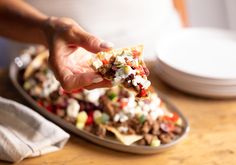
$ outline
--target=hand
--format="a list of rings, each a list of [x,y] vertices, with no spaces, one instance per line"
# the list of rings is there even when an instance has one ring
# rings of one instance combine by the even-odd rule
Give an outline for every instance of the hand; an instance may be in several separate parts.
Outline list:
[[[112,85],[109,81],[105,80],[99,75],[89,66],[88,61],[91,56],[90,52],[95,53],[101,51],[105,51],[111,49],[113,45],[110,43],[105,42],[83,30],[76,22],[71,19],[67,18],[56,18],[52,17],[47,20],[44,32],[45,32],[47,40],[50,55],[49,58],[49,64],[55,75],[57,79],[61,84],[65,91],[73,91],[82,88],[90,89],[102,87],[108,87]]]

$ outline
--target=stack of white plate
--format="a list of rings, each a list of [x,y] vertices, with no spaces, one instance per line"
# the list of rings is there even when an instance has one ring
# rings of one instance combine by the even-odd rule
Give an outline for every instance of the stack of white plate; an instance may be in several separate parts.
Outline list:
[[[203,96],[224,98],[227,97],[236,97],[236,33],[224,30],[200,28],[191,28],[189,29],[182,30],[177,33],[168,36],[159,42],[157,53],[157,64],[155,70],[158,75],[166,82],[172,86],[189,93]]]

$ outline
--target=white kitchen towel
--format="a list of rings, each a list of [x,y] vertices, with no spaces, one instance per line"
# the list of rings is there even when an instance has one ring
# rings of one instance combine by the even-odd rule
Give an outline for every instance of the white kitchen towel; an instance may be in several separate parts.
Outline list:
[[[69,134],[64,131],[60,128],[51,122],[47,120],[31,109],[23,105],[11,100],[5,99],[0,96],[0,160],[3,160],[11,162],[18,162],[28,157],[33,157],[52,152],[56,151],[64,147],[69,138]]]

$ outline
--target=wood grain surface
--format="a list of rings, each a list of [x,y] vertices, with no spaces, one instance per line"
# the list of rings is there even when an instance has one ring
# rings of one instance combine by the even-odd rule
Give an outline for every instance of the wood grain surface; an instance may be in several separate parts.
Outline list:
[[[104,148],[91,143],[79,137],[72,135],[65,148],[60,151],[39,157],[26,159],[19,163],[21,165],[133,165],[191,165],[232,165],[236,164],[236,99],[226,100],[219,100],[202,98],[188,95],[167,86],[157,78],[156,74],[151,74],[150,77],[153,85],[157,87],[157,89],[169,97],[172,101],[184,114],[189,120],[191,129],[189,135],[180,143],[171,149],[163,153],[151,155],[138,155],[119,152]],[[0,96],[16,100],[24,104],[28,105],[18,93],[9,80],[7,70],[0,69]],[[0,165],[7,165],[10,163],[2,162],[0,160]]]

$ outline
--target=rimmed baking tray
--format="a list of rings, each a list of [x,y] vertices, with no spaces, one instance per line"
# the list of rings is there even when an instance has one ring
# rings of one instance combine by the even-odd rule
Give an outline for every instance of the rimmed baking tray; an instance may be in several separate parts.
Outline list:
[[[114,139],[115,140],[108,138],[101,138],[88,132],[78,129],[73,125],[65,121],[42,107],[38,106],[38,105],[28,93],[23,89],[18,80],[19,73],[22,69],[21,67],[14,62],[12,62],[10,66],[9,75],[12,82],[21,95],[33,106],[35,110],[48,119],[63,128],[75,134],[96,144],[112,149],[125,152],[140,154],[149,154],[158,153],[166,150],[178,143],[188,134],[190,127],[189,129],[189,124],[186,118],[185,117],[178,108],[169,101],[169,99],[159,92],[158,93],[163,102],[166,104],[168,109],[173,112],[177,113],[181,118],[183,122],[184,130],[183,128],[183,133],[178,138],[167,144],[160,144],[162,145],[156,147],[146,146],[137,145],[135,144],[127,146]],[[18,62],[20,58],[18,57]]]

